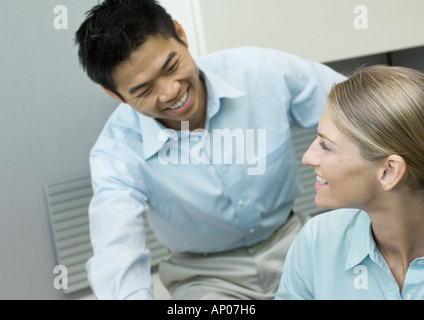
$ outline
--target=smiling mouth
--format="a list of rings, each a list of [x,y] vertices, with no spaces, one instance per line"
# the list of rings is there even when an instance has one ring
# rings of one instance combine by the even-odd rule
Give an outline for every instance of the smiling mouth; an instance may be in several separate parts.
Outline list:
[[[316,181],[320,184],[323,185],[328,184],[326,180],[322,177],[317,175],[316,177]]]
[[[174,104],[174,105],[167,108],[164,110],[177,110],[181,108],[186,104],[188,97],[188,87],[186,91],[184,94],[177,103]]]

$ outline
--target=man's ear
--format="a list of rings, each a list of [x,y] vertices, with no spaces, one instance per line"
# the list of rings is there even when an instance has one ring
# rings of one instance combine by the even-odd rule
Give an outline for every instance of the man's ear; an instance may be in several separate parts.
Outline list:
[[[123,101],[123,100],[119,95],[112,91],[108,89],[103,86],[101,86],[106,93],[111,97],[121,103],[125,103],[125,101]]]
[[[187,38],[184,30],[182,26],[175,20],[173,20],[173,21],[177,34],[179,37],[185,44],[187,48],[189,47]]]
[[[388,191],[392,190],[402,181],[406,174],[407,170],[407,166],[405,160],[401,156],[397,155],[390,155],[384,162],[381,169],[380,174],[379,180],[384,191]]]

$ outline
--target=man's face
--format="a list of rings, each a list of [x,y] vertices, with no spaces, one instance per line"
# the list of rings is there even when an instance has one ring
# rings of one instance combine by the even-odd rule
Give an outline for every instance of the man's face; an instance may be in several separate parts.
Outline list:
[[[189,121],[191,130],[204,127],[204,123],[206,111],[206,93],[204,84],[199,75],[199,71],[186,46],[172,38],[167,39],[162,36],[150,36],[142,45],[132,52],[128,59],[113,69],[112,77],[118,91],[129,105],[142,114],[156,119],[169,128],[180,129],[181,121]],[[184,32],[179,32],[181,39],[187,43]]]

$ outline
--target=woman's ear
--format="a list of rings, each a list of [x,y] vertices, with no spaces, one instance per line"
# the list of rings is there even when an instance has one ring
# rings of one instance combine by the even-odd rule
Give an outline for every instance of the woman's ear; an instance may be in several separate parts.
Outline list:
[[[382,166],[380,175],[379,180],[384,191],[388,191],[392,190],[402,181],[406,174],[407,168],[406,162],[401,156],[397,155],[390,155],[384,162]]]

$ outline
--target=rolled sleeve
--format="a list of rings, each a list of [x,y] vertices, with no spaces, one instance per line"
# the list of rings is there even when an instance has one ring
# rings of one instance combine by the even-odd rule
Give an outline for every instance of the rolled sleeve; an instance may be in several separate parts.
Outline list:
[[[130,180],[125,181],[125,175],[117,175],[118,171],[122,172],[119,162],[105,154],[97,153],[92,153],[90,161],[94,193],[89,208],[90,235],[94,253],[86,265],[90,286],[98,299],[153,299],[152,282],[150,271],[150,251],[146,248],[143,216],[148,208],[147,199],[140,191],[130,185]]]

